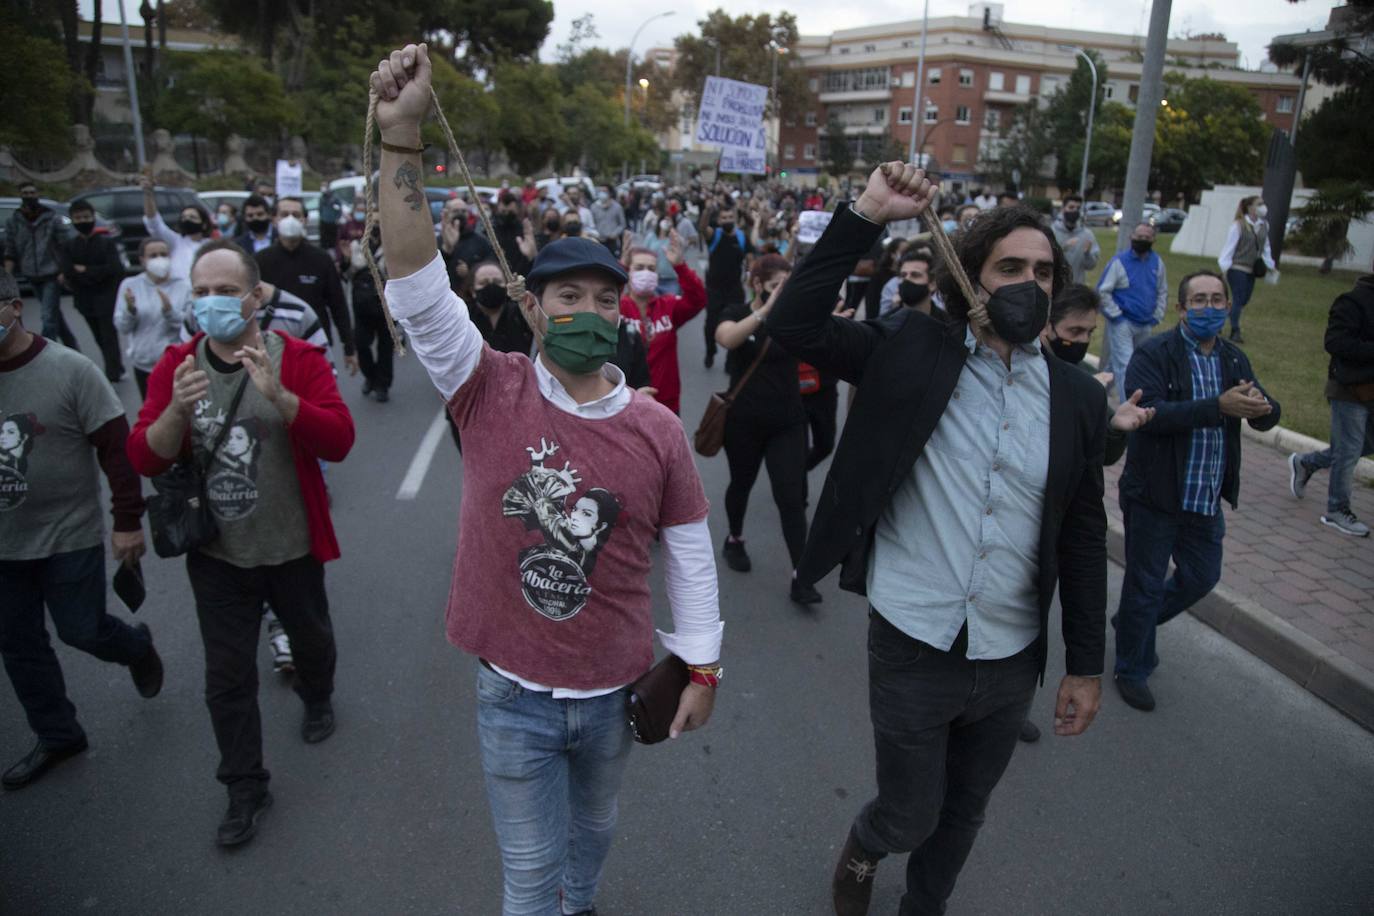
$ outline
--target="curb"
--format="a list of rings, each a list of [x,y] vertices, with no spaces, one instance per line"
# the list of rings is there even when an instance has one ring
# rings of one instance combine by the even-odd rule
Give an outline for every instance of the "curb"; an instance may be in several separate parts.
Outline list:
[[[1189,610],[1191,614],[1370,731],[1374,731],[1374,676],[1257,603],[1219,583],[1212,591]],[[1125,567],[1124,529],[1110,516],[1107,542],[1109,557],[1120,566]]]

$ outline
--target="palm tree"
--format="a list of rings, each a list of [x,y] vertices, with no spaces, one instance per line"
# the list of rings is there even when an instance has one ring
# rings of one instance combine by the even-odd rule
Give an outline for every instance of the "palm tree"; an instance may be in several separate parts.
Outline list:
[[[1351,182],[1331,182],[1320,186],[1304,205],[1294,212],[1300,222],[1294,233],[1294,245],[1304,253],[1323,258],[1319,273],[1329,273],[1334,262],[1348,255],[1354,250],[1347,237],[1351,221],[1365,222],[1374,204],[1369,193],[1359,185]]]

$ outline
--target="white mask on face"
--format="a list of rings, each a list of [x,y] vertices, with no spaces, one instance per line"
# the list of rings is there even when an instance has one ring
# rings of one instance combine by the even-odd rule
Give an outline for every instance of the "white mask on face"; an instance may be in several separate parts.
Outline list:
[[[146,269],[149,275],[157,280],[161,280],[166,279],[170,272],[171,263],[169,257],[160,255],[149,258],[146,264]]]
[[[658,283],[657,270],[650,269],[648,270],[635,270],[630,273],[629,279],[631,288],[634,293],[641,295],[647,294],[655,290]]]
[[[289,215],[281,218],[278,222],[277,229],[279,237],[290,239],[299,239],[304,237],[305,233],[305,226],[299,218],[293,215]]]
[[[1257,209],[1258,218],[1263,219],[1267,217],[1268,210],[1267,205],[1261,203]]]

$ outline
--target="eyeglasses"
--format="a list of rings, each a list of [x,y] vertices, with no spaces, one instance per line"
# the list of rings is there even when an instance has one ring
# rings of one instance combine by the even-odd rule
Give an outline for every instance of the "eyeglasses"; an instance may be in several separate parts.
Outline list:
[[[1225,295],[1218,293],[1210,296],[1203,294],[1193,296],[1186,300],[1187,305],[1191,308],[1200,309],[1212,308],[1213,309],[1224,309],[1227,305],[1227,299]]]

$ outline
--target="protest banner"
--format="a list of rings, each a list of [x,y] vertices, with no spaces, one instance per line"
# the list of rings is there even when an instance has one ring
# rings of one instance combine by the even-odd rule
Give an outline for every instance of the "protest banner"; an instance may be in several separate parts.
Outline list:
[[[697,119],[696,141],[704,145],[721,149],[720,171],[733,173],[764,174],[766,169],[767,136],[763,121],[768,99],[768,87],[719,77],[709,76],[703,91]]]
[[[802,211],[798,216],[798,232],[796,240],[799,244],[813,244],[817,242],[833,217],[832,212],[818,210]]]

